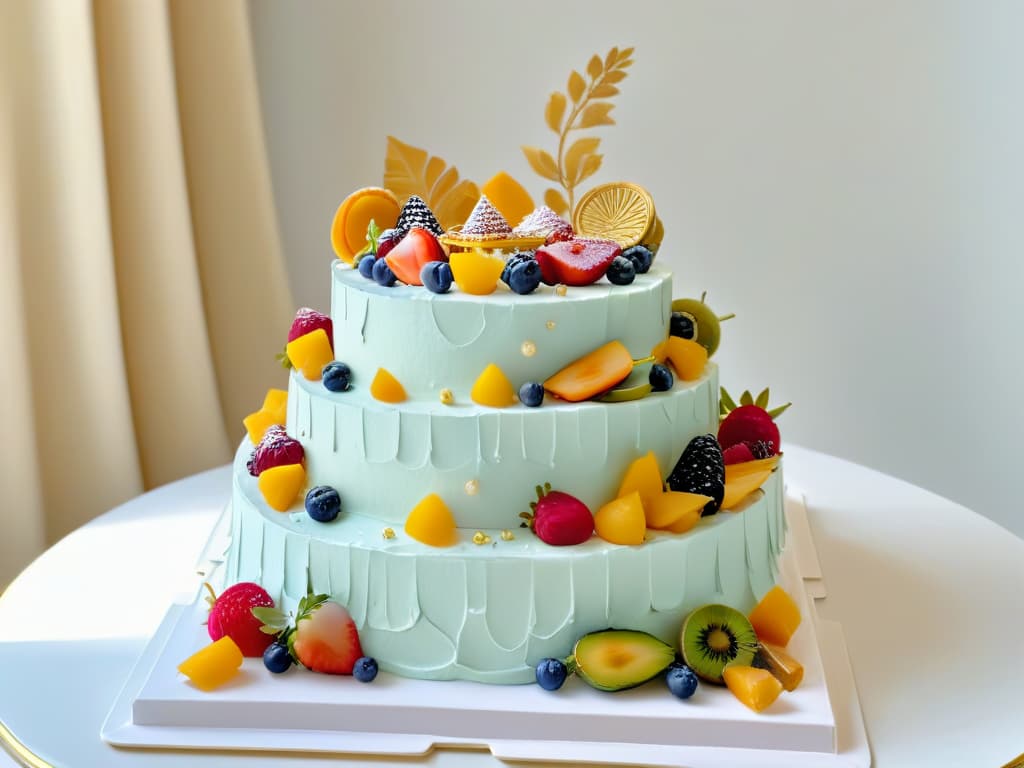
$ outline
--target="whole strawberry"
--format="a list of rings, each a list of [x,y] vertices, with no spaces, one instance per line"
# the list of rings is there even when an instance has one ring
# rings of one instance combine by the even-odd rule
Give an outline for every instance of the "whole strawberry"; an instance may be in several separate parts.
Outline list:
[[[538,500],[530,504],[532,513],[523,512],[519,515],[526,521],[521,526],[531,528],[538,538],[550,545],[563,546],[579,544],[588,540],[594,531],[594,521],[592,513],[583,502],[569,494],[559,491],[552,491],[550,484],[546,483],[543,488],[537,485],[536,490]]]
[[[743,393],[738,406],[723,388],[721,392],[720,407],[723,418],[720,424],[717,437],[719,444],[726,451],[740,444],[747,444],[753,454],[756,445],[758,454],[765,453],[769,456],[777,454],[780,449],[780,433],[774,419],[789,407],[789,403],[768,411],[769,389],[763,390],[756,399],[748,391]]]
[[[262,622],[253,615],[252,609],[262,607],[274,607],[274,602],[270,595],[259,585],[251,582],[242,582],[231,586],[218,597],[209,584],[205,585],[211,594],[207,600],[210,605],[207,626],[210,637],[215,641],[220,639],[226,635],[231,637],[244,656],[251,657],[262,656],[268,645],[273,641],[273,637],[261,631]]]
[[[283,425],[273,425],[266,430],[264,436],[254,449],[247,462],[247,468],[250,475],[257,477],[264,471],[277,466],[302,463],[304,459],[304,449],[300,442],[287,435]]]
[[[289,331],[287,339],[289,343],[298,338],[321,328],[325,331],[333,349],[333,324],[331,318],[308,307],[303,307],[298,310]]]
[[[329,601],[325,594],[304,597],[305,605],[300,603],[294,631],[288,641],[295,659],[310,670],[328,674],[351,675],[356,662],[363,654],[355,624],[346,609],[337,603]]]

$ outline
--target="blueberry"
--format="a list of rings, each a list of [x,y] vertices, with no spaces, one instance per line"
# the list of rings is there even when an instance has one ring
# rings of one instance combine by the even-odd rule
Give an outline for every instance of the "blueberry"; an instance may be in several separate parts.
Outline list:
[[[322,372],[322,382],[324,387],[328,390],[334,392],[340,392],[348,390],[351,385],[351,371],[348,365],[339,361],[332,361],[323,367]]]
[[[309,490],[305,498],[305,508],[310,517],[314,520],[325,523],[334,520],[341,511],[341,500],[337,490],[329,486],[317,486]]]
[[[696,332],[694,320],[691,316],[686,313],[680,312],[673,312],[670,321],[670,335],[690,340],[695,340]]]
[[[293,665],[293,660],[289,652],[287,644],[279,642],[273,642],[265,650],[263,654],[263,661],[266,668],[271,672],[275,674],[279,674],[288,670]]]
[[[439,261],[430,261],[423,265],[420,275],[420,278],[423,284],[430,292],[439,294],[449,292],[453,281],[452,272],[450,266],[447,262]]]
[[[372,270],[372,274],[373,278],[379,285],[387,287],[394,285],[397,278],[389,266],[384,258],[375,260]]]
[[[698,679],[696,675],[687,665],[676,662],[672,664],[668,669],[665,679],[670,692],[677,697],[681,699],[687,699],[691,697],[697,689],[698,683]]]
[[[537,407],[542,404],[544,397],[544,389],[542,384],[535,382],[526,382],[519,388],[519,398],[522,403],[529,407]]]
[[[535,261],[535,252],[531,251],[516,252],[508,258],[500,278],[506,285],[510,285],[511,273],[514,267],[525,261]]]
[[[517,294],[524,295],[533,292],[539,285],[541,281],[541,271],[538,262],[534,259],[523,259],[510,269],[508,284],[511,290]]]
[[[360,274],[366,279],[373,280],[373,269],[377,260],[373,254],[368,254],[359,260],[357,268]]]
[[[552,658],[545,658],[538,663],[536,669],[536,679],[538,684],[543,688],[550,691],[558,690],[563,684],[567,676],[567,669],[565,664],[560,660]]]
[[[378,664],[374,658],[365,656],[358,658],[354,665],[352,675],[361,682],[368,683],[374,680],[378,672]]]
[[[616,285],[629,285],[634,281],[637,270],[635,262],[630,259],[623,256],[617,256],[611,263],[606,272],[606,276],[609,281]]]
[[[653,255],[649,248],[642,245],[635,245],[625,250],[622,255],[634,262],[635,270],[637,274],[642,274],[648,272],[653,261]]]
[[[672,388],[674,383],[674,378],[672,372],[664,365],[656,364],[652,366],[649,375],[649,381],[654,392],[659,392],[666,391]]]

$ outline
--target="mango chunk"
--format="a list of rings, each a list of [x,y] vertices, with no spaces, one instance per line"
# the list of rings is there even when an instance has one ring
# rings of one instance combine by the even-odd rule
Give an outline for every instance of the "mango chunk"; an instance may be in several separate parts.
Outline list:
[[[664,363],[667,358],[668,352],[668,338],[667,338],[654,346],[651,353],[654,358],[654,362],[660,364]]]
[[[644,505],[647,528],[666,530],[676,533],[684,533],[693,528],[701,518],[701,512],[712,498],[701,494],[671,491],[667,491],[656,496],[651,503]]]
[[[552,394],[570,402],[578,402],[610,389],[623,380],[632,372],[633,360],[627,348],[619,340],[613,340],[585,355],[564,368],[544,382],[544,388]]]
[[[305,379],[313,381],[320,380],[323,367],[334,359],[331,343],[324,329],[319,328],[311,332],[297,338],[287,344],[286,353],[294,368],[300,371]]]
[[[666,356],[679,378],[685,381],[694,381],[702,377],[708,358],[708,352],[706,348],[694,341],[671,335],[666,342]]]
[[[508,222],[519,222],[534,210],[534,203],[526,189],[505,171],[499,171],[480,188],[481,195],[486,196]]]
[[[741,475],[730,480],[727,475],[721,509],[730,509],[738,505],[747,495],[761,487],[773,471],[771,469],[760,470]]]
[[[745,475],[766,470],[774,470],[778,465],[782,454],[778,454],[767,458],[725,465],[725,478],[727,483],[731,480],[739,477]]]
[[[290,509],[306,482],[305,470],[302,464],[288,464],[269,468],[260,473],[258,480],[258,486],[268,506],[279,512],[285,512]]]
[[[649,451],[646,455],[636,459],[629,465],[615,497],[619,498],[626,496],[635,491],[639,492],[645,511],[664,490],[664,485],[658,463],[653,451]]]
[[[283,424],[284,420],[277,420],[275,415],[263,409],[261,409],[250,414],[243,419],[243,423],[248,433],[249,438],[254,445],[259,443],[268,428],[276,424]]]
[[[611,543],[627,545],[638,545],[643,543],[646,529],[643,505],[639,493],[635,491],[626,496],[612,500],[600,508],[594,516],[595,531],[603,539]]]
[[[755,607],[748,617],[758,637],[759,641],[784,648],[788,643],[801,622],[801,614],[795,602],[780,586],[776,585],[770,589]]]
[[[437,494],[430,494],[425,497],[410,511],[405,523],[405,532],[414,539],[429,546],[440,547],[449,547],[459,542],[455,520],[449,508]]]
[[[767,670],[741,665],[727,665],[723,671],[723,677],[726,685],[733,694],[743,703],[756,712],[761,712],[775,701],[783,689],[782,684]]]
[[[383,402],[392,403],[399,403],[404,401],[407,397],[406,393],[403,386],[390,372],[383,368],[379,368],[370,386],[370,393],[376,399]]]
[[[177,669],[188,678],[200,690],[211,691],[222,685],[236,675],[243,662],[243,653],[229,635],[225,635],[218,640],[206,646],[179,664]]]
[[[267,392],[261,410],[265,411],[275,419],[274,424],[285,424],[287,416],[287,390],[271,388]]]
[[[516,393],[507,377],[499,367],[493,363],[488,365],[476,380],[469,395],[473,401],[480,405],[497,408],[503,408],[511,405],[518,401]]]
[[[803,665],[782,648],[768,643],[760,643],[757,655],[755,659],[755,665],[768,669],[780,682],[786,691],[795,691],[802,681],[804,676],[804,669]]]
[[[454,281],[462,292],[473,295],[487,295],[493,293],[497,287],[498,281],[505,265],[505,259],[490,255],[477,250],[452,253],[449,258],[449,265],[452,271]]]

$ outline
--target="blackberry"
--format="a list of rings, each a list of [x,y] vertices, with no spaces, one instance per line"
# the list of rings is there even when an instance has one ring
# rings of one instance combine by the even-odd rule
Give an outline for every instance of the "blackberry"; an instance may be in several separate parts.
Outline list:
[[[412,228],[422,228],[439,237],[445,233],[433,213],[422,198],[412,194],[404,205],[395,227],[402,237]]]
[[[756,460],[765,459],[775,455],[775,450],[771,441],[759,440],[755,442],[747,442],[747,446]]]
[[[702,516],[714,515],[718,510],[724,497],[725,479],[725,467],[721,447],[713,435],[709,434],[693,438],[680,457],[667,480],[670,490],[702,494],[712,497],[702,512]]]

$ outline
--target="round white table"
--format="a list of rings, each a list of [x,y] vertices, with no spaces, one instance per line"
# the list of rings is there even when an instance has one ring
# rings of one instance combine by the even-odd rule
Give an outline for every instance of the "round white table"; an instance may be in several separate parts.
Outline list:
[[[817,605],[820,616],[842,623],[876,767],[957,766],[1000,768],[1024,752],[1024,615],[1024,541],[977,514],[923,490],[865,468],[795,446],[786,447],[786,483],[802,490],[828,596]],[[134,663],[174,598],[191,595],[196,561],[230,492],[230,468],[222,467],[152,491],[104,515],[59,542],[25,570],[0,598],[0,745],[0,765],[222,768],[243,765],[337,766],[344,758],[272,754],[201,754],[193,752],[118,750],[100,740],[100,726]],[[351,765],[472,767],[505,765],[483,751],[439,750],[421,759],[353,758]]]

